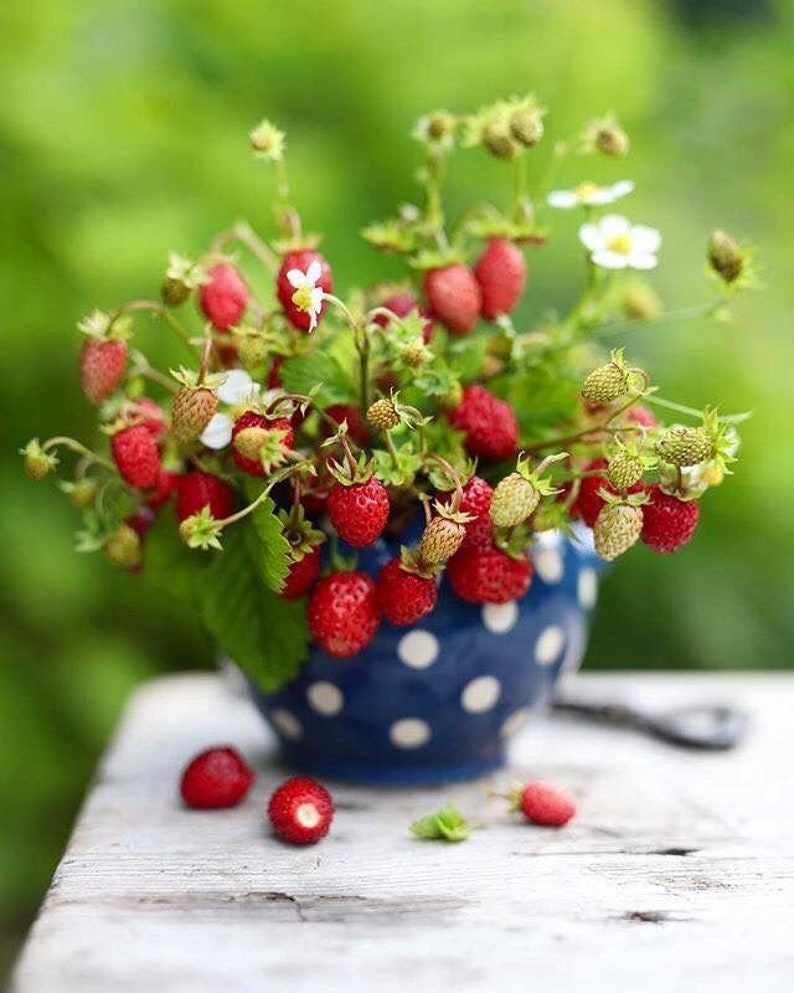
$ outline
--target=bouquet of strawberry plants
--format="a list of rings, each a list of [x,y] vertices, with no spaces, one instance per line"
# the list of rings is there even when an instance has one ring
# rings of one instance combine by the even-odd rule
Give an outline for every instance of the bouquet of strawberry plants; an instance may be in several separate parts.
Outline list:
[[[614,204],[634,192],[630,180],[530,191],[528,165],[544,134],[544,109],[529,95],[460,116],[439,110],[419,120],[413,133],[423,150],[420,201],[365,229],[363,238],[393,259],[394,282],[337,292],[330,253],[304,228],[287,179],[284,134],[266,120],[249,133],[253,154],[274,167],[273,228],[264,238],[243,222],[219,234],[202,256],[171,255],[158,298],[133,300],[81,320],[80,379],[84,395],[96,407],[102,444],[92,447],[62,436],[31,441],[23,451],[27,474],[37,480],[68,467],[60,485],[83,515],[77,549],[102,552],[113,564],[169,588],[197,610],[220,646],[265,690],[274,690],[296,675],[312,643],[341,660],[365,649],[381,624],[412,625],[433,611],[441,594],[477,604],[503,604],[524,597],[534,577],[529,551],[541,532],[591,529],[596,553],[612,561],[640,542],[657,553],[672,553],[693,539],[704,493],[723,482],[738,449],[737,416],[689,408],[662,397],[649,372],[602,343],[659,316],[662,302],[640,275],[656,267],[661,247],[659,231],[616,214]],[[511,319],[528,281],[527,255],[542,250],[559,211],[579,211],[582,224],[569,249],[580,266],[581,297],[570,313],[550,313],[528,327]],[[454,221],[446,216],[442,181],[452,153],[490,155],[512,191],[508,207],[479,201]],[[752,254],[719,230],[709,240],[705,262],[714,290],[706,303],[667,315],[723,314],[738,291],[753,282]],[[622,166],[630,140],[614,119],[605,117],[554,149],[555,165],[601,155]],[[145,314],[184,343],[184,366],[155,369],[135,341]],[[403,545],[376,575],[357,569],[357,552],[387,538]]]

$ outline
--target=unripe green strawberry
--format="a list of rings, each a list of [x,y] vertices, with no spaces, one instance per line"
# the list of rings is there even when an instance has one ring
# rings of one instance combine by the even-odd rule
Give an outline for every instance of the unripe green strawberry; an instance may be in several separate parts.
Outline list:
[[[409,368],[416,369],[427,363],[432,357],[432,353],[421,340],[407,343],[400,352],[403,361]]]
[[[166,274],[161,284],[161,299],[167,306],[175,308],[181,306],[189,297],[191,293],[191,288],[185,280],[179,277]]]
[[[400,416],[393,401],[389,398],[384,397],[372,403],[368,409],[366,415],[368,421],[372,426],[378,430],[385,431],[389,430],[400,424]]]
[[[202,433],[216,411],[218,403],[216,395],[209,389],[201,387],[182,386],[174,397],[171,410],[172,430],[175,437],[181,443],[186,444],[196,440]]]
[[[458,550],[466,534],[465,525],[443,516],[437,516],[432,519],[425,528],[419,547],[419,554],[421,561],[428,565],[436,565],[444,562],[451,558]]]
[[[141,539],[134,529],[126,523],[122,523],[108,539],[104,547],[104,551],[111,562],[125,569],[134,569],[141,564]]]
[[[598,405],[608,403],[628,393],[628,372],[619,364],[613,361],[601,366],[589,373],[584,382],[581,392],[583,398],[587,403]]]
[[[608,482],[616,490],[628,490],[643,479],[644,471],[643,461],[639,454],[635,454],[623,448],[610,457],[607,475]]]
[[[513,472],[499,482],[494,491],[489,512],[491,520],[494,525],[502,527],[513,527],[523,522],[534,512],[540,501],[541,494],[530,482],[517,472]]]
[[[697,465],[711,458],[714,454],[714,443],[708,431],[702,427],[693,428],[689,427],[675,427],[666,430],[657,443],[656,448],[661,458],[674,465],[681,467],[687,467]]]
[[[265,365],[270,355],[269,349],[266,341],[257,335],[247,335],[241,339],[238,348],[238,357],[243,367],[249,372],[256,370]]]
[[[595,548],[598,555],[603,559],[611,561],[618,557],[636,543],[640,536],[643,525],[643,515],[640,507],[626,504],[606,504],[600,512],[595,522],[594,533]]]

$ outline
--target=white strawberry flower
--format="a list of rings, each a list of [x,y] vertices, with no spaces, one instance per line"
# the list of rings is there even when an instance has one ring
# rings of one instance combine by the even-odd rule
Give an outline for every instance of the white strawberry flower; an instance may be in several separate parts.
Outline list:
[[[235,407],[258,395],[261,388],[244,369],[231,369],[225,376],[222,382],[215,390],[216,395],[221,402],[229,406]],[[207,447],[214,450],[220,450],[230,445],[234,420],[226,413],[216,412],[206,426],[199,439]]]
[[[661,245],[661,236],[658,230],[644,225],[632,225],[630,221],[620,215],[608,214],[596,222],[582,225],[579,230],[579,237],[583,245],[589,250],[592,262],[602,268],[615,270],[629,268],[640,270],[649,270],[655,268],[658,262],[656,255]]]
[[[611,204],[632,192],[635,188],[635,184],[630,180],[621,180],[609,186],[600,186],[591,182],[584,182],[569,190],[559,190],[550,192],[547,197],[547,202],[550,206],[560,209],[571,209],[581,206],[601,206]]]
[[[306,272],[296,268],[287,271],[287,279],[295,291],[292,296],[292,300],[300,310],[309,313],[310,317],[309,333],[316,328],[323,301],[323,289],[316,285],[322,274],[321,264],[316,260],[311,262]]]

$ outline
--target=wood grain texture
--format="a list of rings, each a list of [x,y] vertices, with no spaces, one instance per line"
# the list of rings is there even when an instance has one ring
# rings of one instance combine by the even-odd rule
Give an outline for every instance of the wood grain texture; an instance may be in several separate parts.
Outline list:
[[[321,991],[484,991],[522,989],[610,991],[789,991],[794,988],[791,924],[794,917],[794,677],[787,675],[623,674],[579,677],[581,689],[605,698],[658,704],[721,700],[739,702],[753,715],[752,732],[741,749],[729,754],[689,754],[643,737],[565,718],[535,718],[515,743],[511,770],[477,783],[429,790],[334,788],[338,811],[332,833],[321,845],[305,849],[286,847],[269,836],[262,814],[267,797],[284,773],[272,763],[273,741],[255,711],[218,676],[184,675],[148,683],[135,694],[101,767],[17,968],[15,993],[223,993]],[[189,756],[212,743],[234,743],[258,766],[258,782],[245,803],[233,811],[193,812],[181,808],[175,791],[179,772]],[[562,831],[530,827],[511,816],[487,791],[529,777],[552,780],[577,794],[580,815]],[[448,801],[482,826],[466,844],[449,845],[413,839],[408,823]]]

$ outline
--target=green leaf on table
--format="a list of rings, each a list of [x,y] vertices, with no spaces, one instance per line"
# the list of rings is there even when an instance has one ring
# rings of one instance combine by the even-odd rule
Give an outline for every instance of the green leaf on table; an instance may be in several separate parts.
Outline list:
[[[264,585],[259,565],[251,551],[250,528],[232,527],[225,538],[223,551],[212,553],[210,565],[201,577],[200,596],[203,620],[221,647],[251,678],[260,688],[268,692],[275,691],[295,675],[308,654],[308,631],[303,603],[286,601]]]
[[[454,805],[447,805],[443,810],[419,819],[413,822],[410,827],[411,832],[421,838],[432,840],[443,840],[449,842],[458,842],[470,838],[471,828]]]
[[[276,514],[276,506],[273,500],[269,497],[250,514],[251,524],[247,529],[248,549],[256,565],[262,580],[267,588],[277,593],[282,590],[289,570],[289,558],[290,546],[283,532],[283,527]]]

